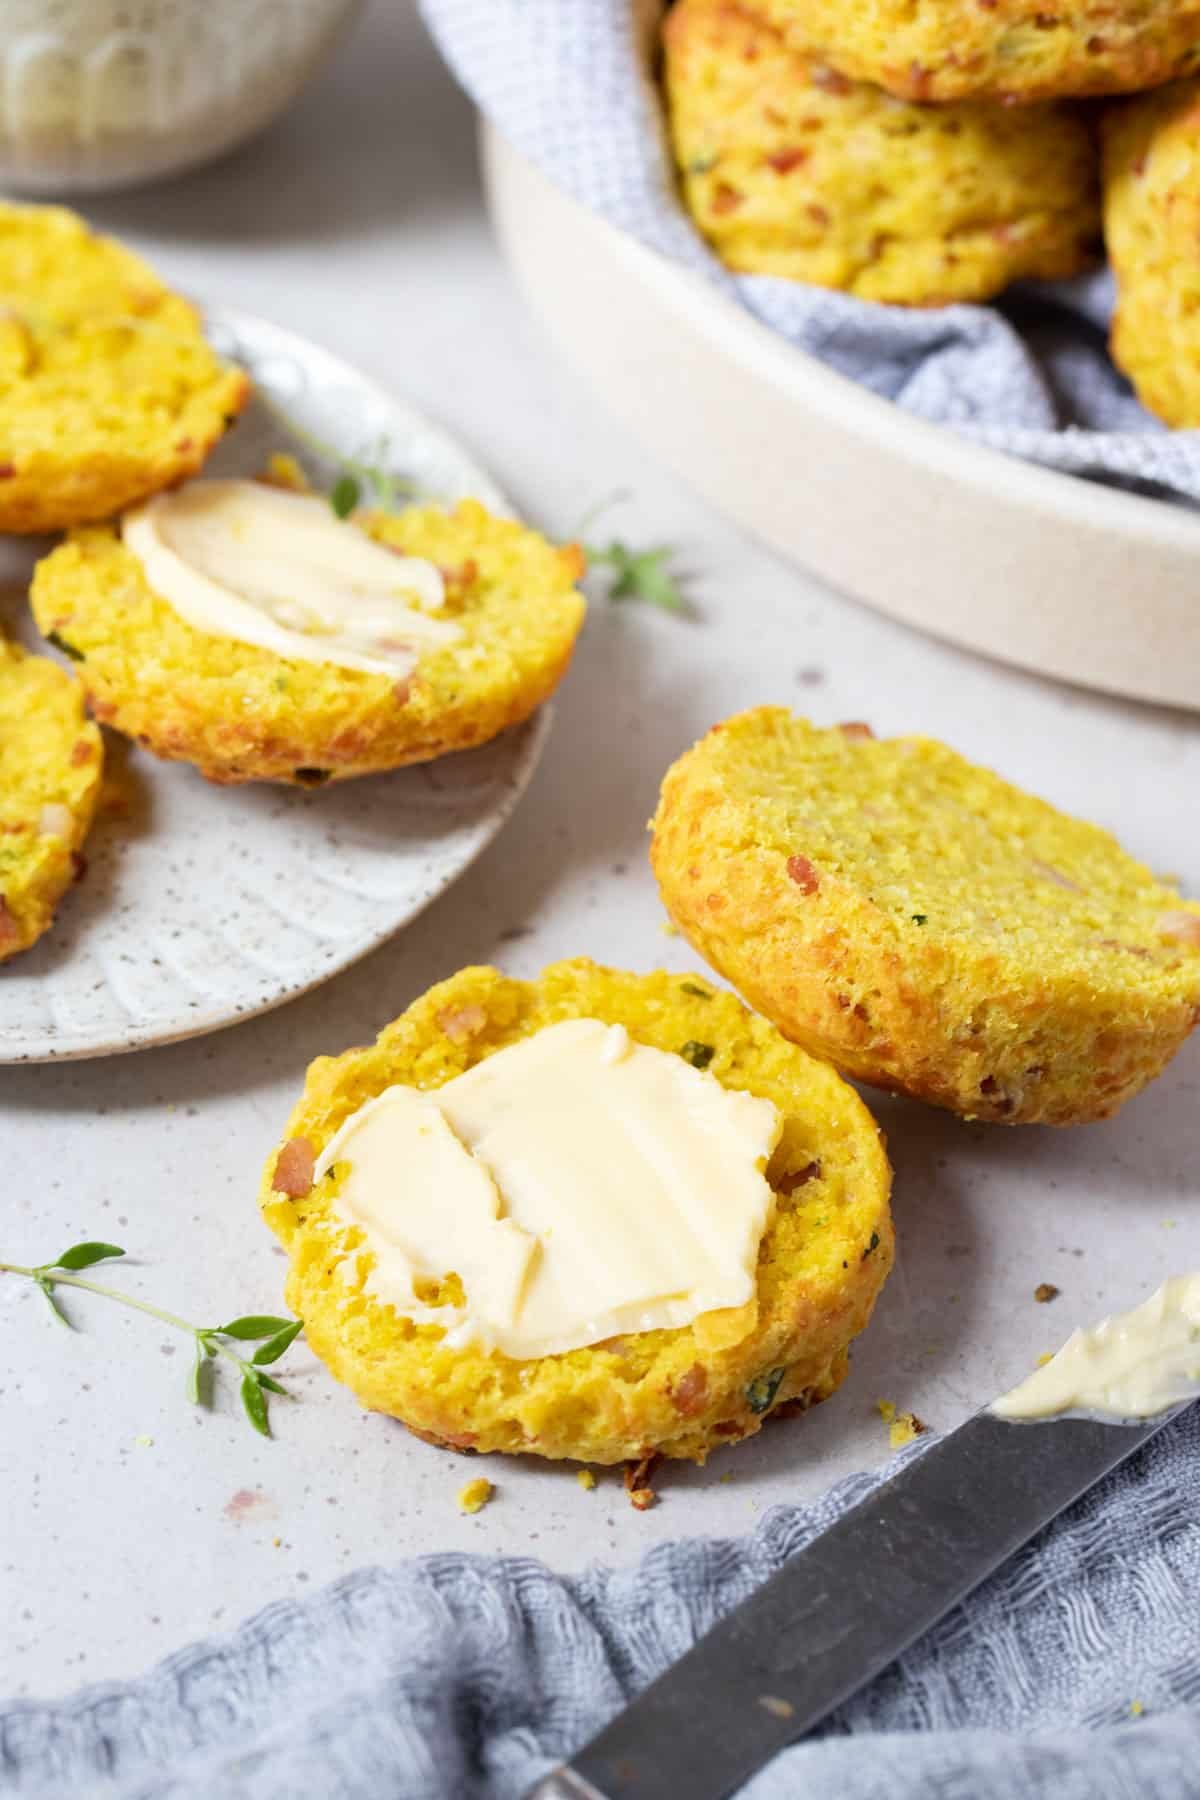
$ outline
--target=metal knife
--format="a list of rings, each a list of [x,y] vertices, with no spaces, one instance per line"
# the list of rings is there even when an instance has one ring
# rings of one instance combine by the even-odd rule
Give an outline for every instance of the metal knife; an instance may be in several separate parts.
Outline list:
[[[576,1755],[530,1790],[525,1800],[724,1800],[778,1752],[798,1739],[882,1670],[1050,1521],[1184,1409],[1145,1422],[1113,1423],[1076,1417],[1017,1424],[981,1411],[914,1460],[803,1549],[652,1684]]]

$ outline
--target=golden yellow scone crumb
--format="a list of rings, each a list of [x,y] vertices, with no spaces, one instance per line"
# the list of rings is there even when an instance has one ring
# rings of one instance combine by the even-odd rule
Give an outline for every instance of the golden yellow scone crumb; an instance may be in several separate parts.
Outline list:
[[[891,1449],[899,1449],[914,1441],[917,1437],[927,1431],[928,1427],[912,1412],[900,1412],[894,1403],[886,1400],[881,1400],[876,1403],[878,1413],[889,1428],[889,1441]]]
[[[1194,78],[1142,96],[1107,111],[1103,123],[1105,236],[1118,289],[1112,332],[1112,350],[1116,362],[1133,383],[1143,404],[1168,424],[1182,428],[1200,426],[1200,146],[1200,79]]]
[[[576,1478],[579,1485],[587,1491],[595,1490],[597,1484],[596,1477],[593,1471],[587,1468],[578,1470]]]
[[[754,9],[777,24],[794,44],[823,58],[829,67],[913,101],[946,101],[972,96],[1005,102],[1125,92],[1152,87],[1192,68],[1200,61],[1200,0],[1056,0],[1051,8],[1042,0],[887,0],[858,5],[845,0],[753,0]]]
[[[391,769],[483,743],[535,712],[565,674],[586,609],[576,586],[582,568],[576,546],[556,548],[530,529],[467,499],[451,509],[421,504],[394,515],[360,515],[358,521],[381,543],[438,564],[447,580],[446,614],[461,630],[455,643],[424,652],[408,680],[283,658],[269,651],[199,631],[150,588],[137,561],[110,526],[80,530],[36,566],[31,599],[40,627],[71,648],[95,715],[163,758],[189,760],[214,782],[273,780],[307,786]]]
[[[645,1505],[655,1453],[702,1462],[713,1449],[755,1434],[767,1418],[801,1411],[834,1391],[846,1374],[848,1345],[866,1323],[893,1259],[889,1169],[878,1130],[854,1089],[724,992],[705,993],[687,976],[626,974],[581,959],[552,965],[535,981],[517,981],[487,967],[466,968],[419,999],[368,1048],[314,1062],[279,1149],[268,1158],[260,1198],[265,1218],[289,1251],[288,1293],[315,1354],[371,1408],[394,1415],[423,1437],[461,1450],[523,1452],[599,1465],[627,1464],[634,1505]],[[519,1361],[473,1344],[451,1345],[436,1323],[414,1324],[368,1291],[373,1258],[357,1231],[342,1224],[335,1207],[340,1164],[313,1184],[314,1162],[346,1118],[393,1083],[432,1090],[491,1055],[569,1017],[623,1025],[635,1041],[677,1055],[695,1041],[713,1049],[708,1071],[724,1085],[772,1100],[782,1114],[783,1132],[765,1173],[775,1192],[775,1215],[759,1246],[756,1300],[743,1308],[703,1313],[686,1327],[629,1334],[560,1354]],[[442,1285],[447,1302],[462,1294],[455,1275]]]
[[[1145,1710],[1143,1702],[1137,1699],[1135,1699],[1130,1702],[1129,1710],[1132,1717],[1141,1717]]]
[[[263,474],[259,479],[268,484],[294,492],[307,493],[311,491],[308,479],[298,459],[289,453],[275,452],[269,456]]]
[[[99,730],[86,718],[83,688],[77,679],[47,658],[32,656],[0,637],[0,962],[30,947],[51,925],[59,900],[83,871],[82,847],[96,811],[103,776],[103,747]]]
[[[693,946],[783,1033],[854,1076],[986,1121],[1066,1125],[1107,1117],[1161,1071],[1200,1019],[1200,907],[1159,884],[1108,832],[1058,811],[930,738],[875,739],[861,730],[821,729],[781,708],[765,706],[726,720],[676,761],[663,781],[650,854],[665,905]]]
[[[461,1511],[468,1514],[478,1513],[493,1497],[495,1490],[493,1483],[481,1477],[468,1482],[458,1493],[458,1504]]]
[[[222,364],[206,342],[195,308],[168,289],[142,260],[111,240],[93,234],[79,217],[63,208],[0,204],[0,532],[45,532],[100,519],[194,473],[250,397],[246,374]]]
[[[934,108],[899,102],[875,87],[832,76],[822,61],[803,55],[755,11],[718,0],[678,0],[665,25],[665,81],[673,148],[686,203],[701,231],[728,266],[740,272],[789,278],[881,301],[920,305],[987,298],[1022,276],[1066,276],[1094,261],[1100,236],[1097,158],[1088,124],[1075,110],[1056,104],[1014,110],[970,102]]]

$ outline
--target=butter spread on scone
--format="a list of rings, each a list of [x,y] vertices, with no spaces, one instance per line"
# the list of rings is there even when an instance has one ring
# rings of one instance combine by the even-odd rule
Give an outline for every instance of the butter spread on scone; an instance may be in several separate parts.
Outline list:
[[[353,522],[339,519],[326,501],[251,480],[198,480],[154,498],[123,518],[122,541],[141,564],[147,583],[196,629],[276,652],[282,656],[400,678],[413,672],[421,648],[446,646],[462,636],[459,626],[424,612],[445,607],[445,585],[439,568],[426,558],[397,555],[372,540]]]
[[[357,1110],[332,1137],[316,1165],[316,1181],[338,1165],[337,1214],[361,1231],[375,1262],[366,1290],[412,1321],[446,1326],[449,1346],[476,1343],[519,1359],[558,1354],[626,1333],[690,1325],[702,1313],[745,1305],[754,1298],[759,1245],[774,1211],[774,1194],[763,1173],[783,1130],[779,1110],[770,1100],[732,1089],[676,1054],[634,1042],[623,1025],[580,1018],[561,1021],[501,1051],[429,1093],[395,1084]],[[424,1307],[417,1294],[421,1280],[439,1282],[453,1269],[465,1294],[461,1306]]]

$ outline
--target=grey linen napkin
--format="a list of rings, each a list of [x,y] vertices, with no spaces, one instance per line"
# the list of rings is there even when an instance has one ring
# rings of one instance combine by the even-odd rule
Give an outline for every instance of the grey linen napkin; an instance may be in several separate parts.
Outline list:
[[[958,305],[928,310],[885,306],[776,278],[730,275],[708,250],[678,201],[661,127],[661,107],[636,49],[633,0],[421,0],[422,12],[454,71],[481,109],[511,143],[565,191],[649,247],[700,272],[788,340],[838,371],[926,419],[944,423],[995,448],[1070,472],[1093,468],[1164,484],[1200,498],[1200,432],[1169,432],[1143,411],[1107,356],[1105,344],[1113,291],[1107,271],[1062,284],[1024,284],[995,306]]]
[[[137,1682],[91,1687],[65,1702],[0,1705],[0,1793],[30,1797],[105,1796],[136,1800],[513,1800],[695,1641],[702,1632],[881,1479],[858,1475],[812,1506],[775,1507],[746,1540],[692,1540],[654,1548],[635,1569],[558,1576],[534,1560],[442,1554],[352,1575],[304,1602],[275,1603],[231,1636],[190,1646]],[[1200,1405],[1174,1423],[837,1715],[826,1732],[784,1754],[742,1791],[748,1800],[951,1800],[1188,1800],[1200,1793]]]

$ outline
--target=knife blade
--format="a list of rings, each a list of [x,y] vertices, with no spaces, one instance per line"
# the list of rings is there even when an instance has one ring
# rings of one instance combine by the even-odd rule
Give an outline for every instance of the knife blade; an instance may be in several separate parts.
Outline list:
[[[530,1789],[526,1800],[722,1800],[779,1752],[798,1739],[880,1672],[1050,1521],[1140,1447],[1183,1408],[1146,1422],[1112,1423],[1085,1417],[1014,1423],[981,1411],[911,1462],[812,1541],[646,1689],[572,1759]]]

